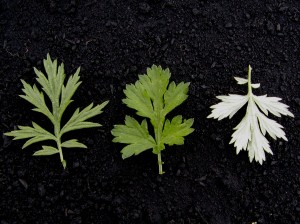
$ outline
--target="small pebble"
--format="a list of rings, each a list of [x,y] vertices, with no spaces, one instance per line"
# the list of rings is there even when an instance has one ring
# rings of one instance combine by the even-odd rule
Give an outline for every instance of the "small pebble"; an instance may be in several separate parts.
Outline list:
[[[227,28],[231,28],[233,26],[232,23],[228,22],[229,23],[226,23],[225,27]]]
[[[45,194],[45,188],[43,184],[38,184],[38,191],[39,195],[43,197]]]
[[[196,8],[193,8],[192,10],[194,16],[195,14],[195,16],[199,14],[199,10]]]
[[[148,3],[143,2],[139,4],[139,8],[141,11],[141,12],[145,13],[149,13],[151,9],[151,8]]]

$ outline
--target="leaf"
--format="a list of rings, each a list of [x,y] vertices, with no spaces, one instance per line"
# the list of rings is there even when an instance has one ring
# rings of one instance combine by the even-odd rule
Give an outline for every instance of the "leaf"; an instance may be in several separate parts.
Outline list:
[[[166,91],[169,82],[170,74],[168,69],[164,70],[159,66],[152,65],[152,67],[147,69],[147,75],[140,75],[138,80],[135,84],[127,85],[124,91],[127,98],[123,100],[123,104],[124,103],[129,107],[136,110],[138,115],[149,118],[154,121],[154,112],[163,108],[163,96]]]
[[[260,87],[260,84],[258,83],[256,84],[251,84],[251,87],[255,89]]]
[[[281,113],[283,115],[294,117],[294,115],[290,112],[287,110],[288,106],[280,102],[281,98],[275,97],[267,97],[267,95],[259,96],[252,95],[255,102],[263,112],[267,115],[268,115],[268,111],[278,117],[281,117]]]
[[[47,58],[43,61],[46,73],[44,73],[35,68],[34,71],[37,76],[36,80],[41,85],[42,89],[50,101],[52,105],[51,109],[48,108],[45,101],[43,92],[40,92],[36,85],[31,86],[21,79],[23,86],[23,91],[25,95],[20,96],[36,107],[32,110],[42,113],[48,117],[54,126],[54,134],[52,134],[33,122],[33,127],[25,126],[18,126],[19,130],[12,131],[4,134],[8,136],[13,136],[15,140],[29,138],[22,147],[24,148],[34,143],[47,140],[54,140],[58,146],[58,150],[50,146],[43,146],[42,150],[37,151],[34,155],[50,155],[58,153],[60,154],[60,158],[63,166],[66,167],[66,162],[63,158],[62,150],[60,146],[67,148],[87,148],[84,144],[80,143],[75,139],[67,140],[61,144],[61,138],[63,134],[70,131],[85,128],[97,127],[102,126],[97,123],[86,121],[90,118],[102,113],[103,106],[107,105],[108,101],[94,107],[92,104],[82,110],[77,109],[67,123],[61,129],[61,119],[66,108],[72,101],[71,99],[77,89],[81,83],[79,73],[81,68],[78,68],[73,76],[70,76],[65,86],[64,83],[65,77],[64,64],[58,65],[56,60],[52,60],[49,54],[47,54]]]
[[[16,140],[30,138],[23,146],[23,149],[32,144],[38,142],[46,140],[56,140],[56,137],[52,134],[41,127],[37,124],[33,122],[32,121],[33,127],[25,126],[18,126],[19,130],[12,131],[4,134],[8,136],[12,136],[15,138],[12,140]]]
[[[44,59],[43,61],[44,67],[48,76],[48,81],[50,89],[50,95],[48,95],[50,99],[52,102],[57,101],[57,96],[60,92],[61,89],[58,87],[60,86],[64,83],[59,81],[63,79],[61,78],[63,77],[57,76],[57,60],[52,61],[49,54],[47,54],[47,59]],[[60,91],[59,92],[59,93],[56,92]],[[59,74],[61,74],[60,72]]]
[[[63,113],[67,107],[72,101],[71,99],[77,89],[82,82],[78,80],[81,78],[79,77],[80,67],[76,70],[76,71],[74,75],[69,77],[69,78],[65,87],[63,84],[62,88],[61,99],[60,104],[60,108],[59,115],[61,118]]]
[[[169,79],[171,75],[169,69],[167,69],[163,70],[161,66],[157,66],[153,65],[151,68],[147,68],[147,75],[143,75],[139,76],[139,80],[146,90],[152,101],[154,110],[159,110],[163,108],[163,97],[167,89],[167,87],[169,83]]]
[[[87,148],[87,146],[77,141],[79,140],[76,139],[73,139],[63,142],[61,146],[67,148]]]
[[[54,122],[54,118],[52,114],[48,108],[47,107],[45,102],[43,93],[39,91],[37,87],[34,84],[33,87],[32,87],[23,80],[21,80],[22,83],[24,88],[23,89],[23,93],[24,91],[25,95],[20,95],[20,97],[21,97],[29,102],[35,106],[36,108],[33,109],[33,110],[41,113],[48,117],[51,121],[53,124]]]
[[[62,88],[65,77],[64,69],[64,65],[63,63],[57,68],[57,60],[52,61],[49,54],[48,53],[47,58],[47,59],[43,61],[47,76],[47,77],[41,72],[35,68],[34,69],[35,72],[38,77],[37,80],[41,85],[51,101],[52,102],[58,102],[61,92],[61,88]]]
[[[283,130],[283,126],[277,123],[277,122],[266,117],[265,115],[258,111],[256,116],[257,116],[262,134],[264,135],[267,133],[274,139],[281,138],[287,141],[287,139]]]
[[[262,165],[263,161],[265,161],[265,152],[267,152],[271,154],[273,154],[270,148],[269,142],[264,135],[263,136],[259,129],[258,123],[257,122],[253,124],[252,138],[250,142],[249,140],[247,151],[248,149],[248,154],[250,162],[254,161],[252,160],[254,159]]]
[[[62,135],[67,132],[74,130],[82,129],[85,128],[100,127],[101,125],[97,123],[91,122],[86,122],[86,120],[102,113],[103,112],[102,110],[108,103],[108,101],[106,101],[100,105],[98,105],[93,108],[93,103],[92,103],[81,111],[78,109],[77,109],[69,120],[64,126],[61,130],[60,134]]]
[[[216,97],[222,101],[222,102],[219,103],[210,107],[211,108],[213,109],[211,113],[207,118],[212,118],[216,119],[221,120],[227,117],[232,118],[233,115],[246,104],[248,100],[248,96],[243,96],[234,94],[230,94],[227,96],[218,96]]]
[[[184,83],[182,82],[177,85],[176,86],[175,82],[171,82],[164,96],[164,104],[165,102],[164,113],[165,115],[181,104],[187,99],[188,95],[187,96],[188,91],[189,83]]]
[[[149,95],[146,90],[138,80],[135,84],[126,85],[126,90],[125,88],[124,92],[127,98],[122,100],[127,106],[131,108],[136,110],[138,115],[144,117],[153,118],[153,114],[154,112],[153,107],[150,96]]]
[[[166,120],[162,135],[162,142],[171,146],[172,145],[176,144],[177,145],[183,145],[184,143],[184,137],[188,135],[194,131],[194,129],[190,127],[193,125],[194,119],[182,120],[182,115],[177,115],[179,116],[174,117],[171,122],[168,120]]]
[[[265,136],[267,132],[273,139],[281,138],[287,141],[284,131],[282,126],[275,121],[270,119],[265,116],[270,112],[276,116],[280,117],[282,115],[280,114],[295,117],[288,109],[288,105],[278,102],[282,99],[275,97],[267,97],[267,95],[257,96],[252,93],[252,88],[259,88],[260,84],[251,84],[251,68],[249,65],[248,78],[248,94],[245,96],[236,95],[222,96],[218,97],[222,102],[212,106],[212,113],[207,117],[209,118],[222,119],[229,116],[230,119],[245,103],[248,103],[247,107],[246,114],[240,123],[235,127],[230,144],[234,144],[237,154],[242,150],[247,150],[248,152],[250,163],[254,159],[261,164],[265,159],[265,152],[273,154],[269,142]],[[235,78],[238,82],[238,84],[244,84],[246,79],[239,78]]]
[[[123,148],[121,152],[122,154],[122,158],[124,159],[129,157],[133,155],[137,155],[145,150],[153,148],[155,145],[155,141],[148,131],[147,121],[143,120],[141,124],[140,124],[133,118],[129,116],[126,116],[125,121],[125,125],[115,125],[113,130],[111,131],[113,136],[116,136],[113,140],[113,142],[123,143],[125,144],[129,144],[129,145]]]
[[[248,80],[243,78],[238,77],[234,77],[234,78],[240,86],[241,85],[248,83]]]
[[[42,146],[43,149],[35,152],[33,155],[34,156],[44,156],[53,155],[59,153],[59,150],[53,147],[49,146]]]
[[[134,84],[126,85],[126,89],[124,91],[126,98],[122,100],[128,107],[136,110],[137,115],[150,119],[150,123],[153,125],[154,137],[151,136],[148,131],[147,121],[145,120],[140,124],[133,118],[126,116],[125,125],[116,125],[112,131],[112,135],[116,137],[112,141],[127,144],[121,152],[123,158],[127,158],[133,155],[136,155],[151,148],[153,153],[157,155],[158,158],[159,174],[163,174],[161,156],[161,151],[165,149],[165,144],[173,145],[174,144],[183,144],[185,136],[192,132],[191,126],[194,119],[184,120],[182,124],[181,116],[173,118],[172,122],[166,120],[166,115],[176,107],[186,100],[188,91],[189,83],[180,82],[177,86],[174,82],[168,83],[171,75],[169,69],[164,70],[159,66],[152,65],[152,67],[147,69],[147,74],[143,75],[139,75],[139,80]],[[179,119],[180,117],[180,122],[176,123]]]

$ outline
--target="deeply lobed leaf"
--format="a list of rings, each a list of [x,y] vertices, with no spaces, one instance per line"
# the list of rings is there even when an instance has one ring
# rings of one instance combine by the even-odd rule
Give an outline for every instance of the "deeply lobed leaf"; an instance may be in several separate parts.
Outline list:
[[[33,122],[32,121],[33,127],[25,126],[18,126],[19,130],[15,130],[10,132],[5,133],[5,135],[14,137],[13,141],[14,140],[16,140],[30,138],[28,141],[27,140],[23,146],[23,149],[32,144],[38,142],[46,140],[56,140],[56,137],[52,134],[41,127],[37,124]]]
[[[71,99],[77,89],[82,82],[78,80],[80,79],[79,75],[80,71],[80,66],[76,71],[74,75],[69,77],[69,78],[65,87],[63,84],[61,92],[61,98],[60,105],[59,116],[61,119],[62,115],[67,107],[72,101]]]
[[[42,146],[43,149],[35,152],[33,155],[34,156],[47,156],[57,154],[59,153],[59,150],[51,146]]]
[[[94,107],[93,108],[93,103],[92,103],[81,111],[78,109],[77,109],[69,120],[63,127],[60,132],[61,135],[70,131],[75,130],[86,128],[98,127],[102,126],[100,124],[92,122],[85,121],[93,117],[102,113],[103,112],[102,110],[108,103],[108,101],[105,101],[105,102],[101,104]]]
[[[280,102],[281,99],[276,97],[267,97],[267,95],[257,96],[252,93],[252,88],[259,88],[260,84],[251,84],[251,68],[249,65],[248,80],[243,78],[235,77],[236,80],[240,85],[248,83],[248,94],[244,96],[234,94],[227,96],[218,96],[217,98],[221,100],[221,102],[215,105],[211,106],[212,111],[208,118],[214,118],[220,120],[226,117],[230,118],[244,105],[248,102],[246,114],[240,123],[234,128],[235,132],[232,134],[232,138],[230,144],[234,143],[237,155],[242,150],[247,150],[248,152],[250,162],[254,159],[261,164],[265,159],[265,152],[273,154],[268,141],[265,136],[267,132],[273,139],[281,138],[287,141],[284,131],[282,126],[275,121],[270,119],[265,116],[269,112],[279,117],[283,115],[294,117],[294,115],[288,110],[288,106]]]
[[[64,65],[57,66],[57,60],[52,61],[48,53],[47,59],[43,61],[46,74],[45,75],[34,67],[34,70],[37,76],[37,80],[42,87],[43,90],[49,98],[52,105],[52,110],[47,107],[44,97],[44,95],[34,84],[32,88],[26,81],[21,80],[24,86],[23,91],[25,95],[20,96],[35,106],[34,110],[43,114],[50,119],[54,127],[54,134],[52,134],[33,122],[33,127],[25,126],[19,126],[19,130],[12,131],[4,134],[8,136],[13,136],[15,140],[29,138],[22,147],[24,148],[34,143],[47,140],[52,140],[56,142],[57,148],[50,146],[42,146],[43,149],[38,151],[34,154],[35,156],[60,154],[60,159],[65,169],[66,165],[66,161],[63,158],[62,147],[67,148],[86,148],[85,144],[79,143],[77,139],[72,139],[61,143],[61,138],[63,134],[70,131],[85,128],[97,127],[102,126],[97,123],[86,121],[89,119],[97,115],[102,113],[102,109],[107,105],[108,101],[94,107],[92,103],[81,111],[77,109],[69,120],[61,130],[61,119],[64,112],[67,107],[72,101],[71,99],[81,82],[79,76],[80,68],[78,68],[74,75],[69,77],[69,78],[65,86],[64,84],[65,76]]]
[[[230,94],[227,96],[217,96],[217,98],[223,101],[210,107],[213,109],[212,112],[207,118],[212,118],[216,119],[221,120],[227,117],[232,118],[233,115],[247,103],[248,99],[248,97],[235,94]]]
[[[32,109],[35,111],[39,112],[43,114],[50,119],[53,124],[55,122],[54,117],[53,115],[48,108],[45,102],[44,96],[42,92],[40,92],[36,86],[37,85],[33,85],[33,87],[32,87],[23,80],[21,80],[22,83],[24,88],[21,90],[26,94],[24,95],[20,95],[20,97],[26,100],[35,106],[36,108]]]

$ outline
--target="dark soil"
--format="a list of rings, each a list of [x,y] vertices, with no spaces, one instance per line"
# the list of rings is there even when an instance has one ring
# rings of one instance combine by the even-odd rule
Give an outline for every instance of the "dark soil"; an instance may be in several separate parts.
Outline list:
[[[300,223],[300,119],[300,56],[300,2],[296,0],[228,0],[224,1],[170,0],[100,0],[26,0],[1,0],[0,5],[0,42],[1,46],[0,63],[0,128],[1,132],[0,145],[0,224],[25,223],[140,223],[198,223],[202,224],[253,223]],[[32,84],[36,82],[33,67],[42,69],[42,60],[48,54],[64,63],[67,74],[73,74],[78,66],[82,67],[81,76],[82,84],[74,97],[73,109],[78,106],[83,107],[91,102],[100,103],[106,100],[111,100],[103,114],[92,120],[104,125],[100,128],[74,132],[74,136],[87,145],[87,150],[64,150],[69,167],[64,171],[57,156],[37,158],[31,156],[39,147],[39,143],[21,151],[23,141],[14,141],[2,134],[19,125],[29,125],[33,120],[40,124],[48,125],[44,117],[30,110],[32,106],[18,96],[22,88],[20,78]],[[125,113],[135,117],[134,111],[126,108],[120,101],[124,97],[123,90],[126,83],[131,83],[152,64],[170,68],[173,80],[191,82],[188,100],[171,115],[181,114],[186,118],[195,117],[195,132],[186,138],[185,146],[168,147],[163,153],[165,175],[158,175],[157,157],[149,151],[123,161],[120,152],[123,145],[113,144],[110,132],[114,124],[123,123]],[[295,118],[276,118],[285,128],[288,142],[269,138],[274,155],[268,155],[263,165],[249,162],[247,152],[236,155],[234,147],[228,144],[233,129],[242,117],[242,112],[230,120],[219,121],[206,119],[210,111],[209,107],[217,102],[215,95],[231,93],[246,93],[246,88],[237,86],[232,76],[246,77],[248,63],[253,67],[253,82],[261,82],[261,88],[254,93],[281,97],[295,115]]]

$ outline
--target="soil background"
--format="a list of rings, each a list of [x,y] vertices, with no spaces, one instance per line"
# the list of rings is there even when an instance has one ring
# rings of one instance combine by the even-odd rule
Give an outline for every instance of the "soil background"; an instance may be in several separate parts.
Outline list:
[[[210,1],[182,0],[103,0],[99,1],[93,0],[0,0],[0,131],[0,224],[27,223],[129,223],[198,223],[202,224],[253,223],[300,223],[300,128],[300,62],[300,2],[296,0],[214,0]],[[195,132],[186,138],[184,146],[168,147],[162,154],[166,174],[158,175],[157,158],[150,150],[137,156],[122,160],[120,151],[124,145],[112,143],[111,130],[114,124],[122,124],[126,114],[137,117],[134,111],[127,108],[121,101],[125,85],[137,81],[138,74],[142,74],[153,64],[169,67],[175,82],[190,82],[189,98],[168,117],[181,114],[186,118],[195,118]],[[32,106],[18,96],[22,93],[21,78],[31,84],[36,83],[33,67],[43,70],[42,61],[47,53],[65,64],[66,75],[72,75],[77,67],[81,65],[81,85],[73,98],[75,102],[71,105],[66,117],[77,107],[87,106],[90,102],[99,103],[110,100],[103,113],[92,120],[103,124],[101,128],[77,131],[71,135],[87,145],[89,149],[64,149],[64,155],[69,165],[64,171],[57,155],[39,158],[30,156],[41,146],[37,143],[25,150],[21,150],[24,141],[13,141],[2,133],[15,129],[17,125],[29,125],[34,121],[46,128],[52,128],[45,117],[31,110]],[[236,155],[234,147],[229,143],[232,130],[243,117],[243,112],[220,122],[206,118],[210,112],[210,106],[218,102],[216,95],[232,93],[246,94],[246,86],[237,86],[233,76],[246,77],[248,63],[253,67],[252,81],[261,83],[261,88],[255,90],[255,94],[281,97],[296,118],[273,118],[285,127],[288,142],[269,139],[274,155],[268,155],[263,165],[249,162],[247,152]]]

